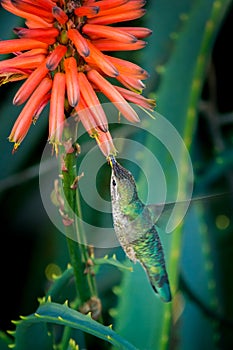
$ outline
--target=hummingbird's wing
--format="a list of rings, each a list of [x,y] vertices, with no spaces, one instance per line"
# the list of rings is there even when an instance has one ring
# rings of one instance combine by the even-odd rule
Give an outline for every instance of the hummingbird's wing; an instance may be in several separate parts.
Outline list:
[[[176,223],[182,221],[190,205],[196,204],[200,203],[205,204],[216,201],[224,200],[228,198],[232,197],[232,193],[221,193],[219,194],[206,195],[195,197],[190,200],[186,200],[174,202],[161,203],[157,204],[148,204],[147,207],[150,211],[152,220],[155,225],[163,229],[168,233],[172,232],[165,229],[167,224],[171,218],[174,210],[177,209],[173,219],[175,228],[177,226]]]

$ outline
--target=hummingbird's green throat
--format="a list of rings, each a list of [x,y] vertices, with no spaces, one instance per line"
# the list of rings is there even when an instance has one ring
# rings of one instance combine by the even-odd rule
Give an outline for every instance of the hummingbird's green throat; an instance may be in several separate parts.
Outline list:
[[[153,288],[163,301],[167,302],[171,301],[171,294],[162,246],[158,235],[150,208],[142,203],[138,196],[135,182],[131,173],[119,164],[113,156],[109,156],[109,162],[112,168],[111,183],[111,194],[113,221],[114,227],[118,240],[129,259],[136,263],[138,261],[144,267]]]

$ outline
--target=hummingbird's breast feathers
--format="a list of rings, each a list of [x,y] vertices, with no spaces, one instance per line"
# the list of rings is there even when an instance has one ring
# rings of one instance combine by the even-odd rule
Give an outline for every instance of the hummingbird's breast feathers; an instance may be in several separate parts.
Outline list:
[[[111,183],[111,188],[112,210],[114,228],[119,241],[127,256],[134,262],[139,262],[144,268],[149,278],[151,284],[156,293],[160,295],[161,299],[166,302],[171,301],[171,296],[169,282],[166,270],[164,255],[163,250],[158,233],[154,224],[153,216],[149,206],[144,205],[138,197],[136,185],[132,174],[118,163],[112,155],[110,162],[112,168]]]

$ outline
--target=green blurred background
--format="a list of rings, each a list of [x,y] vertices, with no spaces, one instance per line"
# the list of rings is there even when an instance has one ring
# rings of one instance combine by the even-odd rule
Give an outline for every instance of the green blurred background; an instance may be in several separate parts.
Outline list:
[[[180,231],[165,239],[165,244],[172,284],[177,293],[173,302],[172,321],[166,321],[166,308],[155,298],[139,266],[134,267],[135,273],[122,272],[111,266],[103,266],[97,276],[98,286],[103,305],[106,324],[113,323],[116,330],[141,350],[163,349],[233,349],[233,224],[232,219],[233,165],[233,107],[232,90],[233,72],[232,67],[233,57],[232,48],[233,10],[231,1],[186,0],[178,1],[159,0],[146,2],[147,14],[135,24],[151,28],[153,32],[145,49],[138,52],[128,52],[121,56],[139,64],[150,73],[145,94],[157,98],[157,111],[166,117],[178,130],[188,146],[193,164],[195,178],[194,195],[229,193],[223,198],[201,202],[190,210]],[[39,189],[38,168],[42,153],[47,141],[47,110],[42,115],[25,140],[16,154],[11,154],[12,147],[7,138],[20,109],[12,105],[12,99],[21,83],[0,86],[0,117],[1,121],[0,136],[0,181],[1,247],[0,261],[1,271],[1,293],[0,330],[14,329],[11,320],[35,311],[38,305],[37,297],[43,297],[51,282],[53,273],[59,274],[65,269],[69,260],[65,238],[51,223],[42,205]],[[0,8],[1,39],[13,38],[12,28],[21,25],[21,21]],[[108,187],[110,171],[106,165],[101,171],[103,180],[98,185],[100,193],[109,198]],[[123,251],[119,248],[112,251],[97,249],[96,256],[115,253],[120,261],[124,259]],[[165,158],[161,154],[161,162],[166,169],[168,181],[173,185],[173,176]],[[133,168],[142,193],[147,190],[144,181],[138,170]],[[157,146],[152,145],[148,136],[142,142],[156,154],[161,153]],[[172,249],[179,249],[180,263],[176,259],[172,268]],[[210,34],[205,37],[206,22],[214,18]],[[219,6],[214,17],[210,17],[214,5]],[[201,49],[203,65],[197,70]],[[194,86],[195,78],[199,81],[198,90]],[[124,165],[131,169],[130,162],[124,161]],[[83,139],[83,147],[91,141]],[[145,172],[150,167],[145,160]],[[155,121],[150,120],[152,127],[156,127]],[[104,217],[99,216],[100,225]],[[71,293],[67,287],[67,296]]]

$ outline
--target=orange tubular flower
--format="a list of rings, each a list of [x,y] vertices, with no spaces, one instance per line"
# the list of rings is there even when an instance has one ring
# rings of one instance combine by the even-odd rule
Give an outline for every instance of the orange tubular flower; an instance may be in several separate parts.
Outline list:
[[[116,106],[119,110],[129,121],[134,122],[139,122],[139,119],[136,113],[132,108],[131,106],[127,104],[126,100],[124,98],[115,88],[115,87],[104,78],[95,70],[90,70],[87,74],[89,80],[103,92]]]
[[[45,62],[42,62],[30,75],[28,78],[20,88],[17,92],[13,100],[14,105],[19,105],[25,102],[30,96],[41,81],[47,74],[49,71],[47,67],[46,66]]]
[[[56,39],[56,38],[59,34],[59,30],[58,29],[53,27],[51,28],[38,28],[32,29],[22,28],[18,27],[20,28],[14,28],[14,33],[18,35],[19,38],[26,38],[40,40],[38,41],[43,40],[43,42],[45,42],[50,45],[55,43]]]
[[[152,31],[150,29],[141,27],[118,27],[119,30],[128,32],[128,33],[133,35],[139,39],[142,39],[147,37],[151,35],[152,33]]]
[[[41,42],[37,40],[29,39],[14,39],[10,40],[0,41],[0,54],[7,54],[18,51],[23,51],[32,49],[37,48],[46,48],[46,50],[48,46],[47,43]]]
[[[139,105],[144,108],[149,110],[153,111],[156,105],[155,100],[151,99],[148,99],[143,96],[139,94],[121,87],[117,86],[115,86],[115,89],[128,101],[135,104]]]
[[[10,134],[9,139],[12,142],[14,142],[13,152],[17,150],[18,147],[26,135],[34,119],[34,116],[40,106],[41,101],[51,88],[52,86],[52,81],[48,78],[44,78],[38,87],[34,91],[27,103],[24,107],[17,119]]]
[[[74,107],[78,104],[80,97],[80,93],[78,77],[77,62],[75,58],[73,57],[69,57],[64,60],[64,64],[66,76],[66,84],[68,101],[70,105],[70,106]]]
[[[93,112],[95,116],[96,121],[96,125],[98,125],[103,131],[107,131],[108,129],[108,125],[106,116],[95,92],[91,84],[88,80],[85,74],[81,72],[79,72],[78,77],[80,86],[82,86],[81,93],[82,97],[86,104]]]
[[[8,82],[26,79],[14,97],[13,103],[17,105],[26,103],[15,123],[9,138],[14,144],[14,152],[26,135],[32,123],[37,119],[47,103],[50,102],[49,123],[49,141],[57,153],[62,142],[63,126],[66,116],[78,114],[77,121],[82,123],[91,137],[95,138],[100,149],[106,157],[116,152],[108,127],[107,118],[97,95],[103,93],[130,122],[138,122],[139,118],[134,110],[128,102],[133,102],[144,108],[151,110],[155,106],[155,102],[140,95],[145,86],[142,80],[148,78],[148,74],[145,70],[134,63],[104,54],[105,51],[137,50],[143,48],[146,43],[143,39],[150,35],[151,31],[146,28],[136,27],[118,26],[119,23],[139,18],[145,14],[145,0],[41,0],[37,2],[33,0],[1,0],[1,4],[4,9],[16,15],[25,19],[26,28],[17,27],[13,31],[19,38],[8,40],[0,40],[0,54],[12,54],[11,58],[0,61],[0,85]],[[120,86],[110,84],[109,78],[115,78]]]
[[[103,154],[107,157],[111,154],[116,154],[117,152],[113,143],[113,141],[111,135],[109,131],[105,132],[103,132],[100,130],[98,130],[98,131],[94,136],[97,142],[97,143],[101,150]]]
[[[50,105],[49,122],[49,140],[53,145],[57,154],[58,150],[58,145],[60,145],[62,141],[62,133],[64,125],[65,116],[64,114],[65,92],[65,73],[56,73],[54,77],[52,89]]]
[[[55,47],[55,48],[52,52],[50,56],[46,59],[46,66],[50,71],[54,71],[58,66],[60,62],[66,53],[67,49],[66,47],[62,45],[59,45]]]
[[[84,33],[94,39],[99,38],[108,38],[122,43],[126,43],[128,44],[133,43],[137,41],[137,38],[131,34],[128,33],[120,30],[116,28],[109,27],[102,25],[98,25],[86,24],[83,28],[83,33]]]

